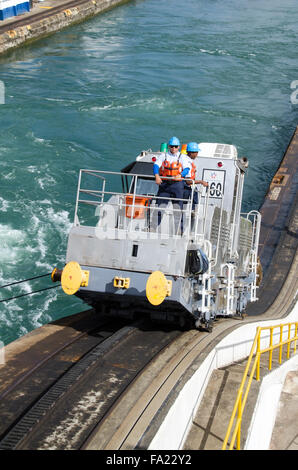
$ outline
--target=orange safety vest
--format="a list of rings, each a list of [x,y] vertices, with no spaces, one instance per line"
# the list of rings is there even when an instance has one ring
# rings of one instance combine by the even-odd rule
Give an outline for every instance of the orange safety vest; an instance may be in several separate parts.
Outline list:
[[[190,173],[190,179],[195,180],[196,170],[196,166],[194,162],[192,162],[192,167]]]
[[[169,161],[165,160],[164,160],[161,165],[160,170],[159,172],[160,176],[171,177],[176,177],[180,175],[181,175],[182,169],[182,164],[178,161],[180,160],[170,163]]]
[[[196,172],[196,166],[194,162],[192,162],[192,165],[190,171],[190,175],[187,175],[185,178],[187,181],[188,179],[187,183],[190,187],[190,183],[189,180],[193,180],[193,181],[195,180]]]

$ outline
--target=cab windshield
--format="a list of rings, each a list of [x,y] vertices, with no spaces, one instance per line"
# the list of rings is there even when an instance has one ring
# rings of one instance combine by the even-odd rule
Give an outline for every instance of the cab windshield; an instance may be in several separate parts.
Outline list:
[[[158,186],[153,179],[148,179],[138,178],[137,183],[136,190],[136,194],[145,195],[152,195],[152,196],[156,195],[158,190]]]

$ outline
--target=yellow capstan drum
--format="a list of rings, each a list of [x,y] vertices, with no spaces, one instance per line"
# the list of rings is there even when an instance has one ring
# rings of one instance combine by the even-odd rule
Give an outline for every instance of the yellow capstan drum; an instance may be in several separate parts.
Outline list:
[[[151,304],[156,306],[161,304],[167,296],[171,295],[172,281],[168,281],[162,272],[158,271],[154,271],[149,277],[146,284],[146,295],[148,300]]]
[[[85,287],[88,285],[89,277],[89,271],[82,270],[78,262],[72,261],[67,263],[62,271],[55,268],[52,273],[51,277],[53,282],[61,281],[61,285],[64,292],[69,295],[73,295],[78,291],[80,287]]]

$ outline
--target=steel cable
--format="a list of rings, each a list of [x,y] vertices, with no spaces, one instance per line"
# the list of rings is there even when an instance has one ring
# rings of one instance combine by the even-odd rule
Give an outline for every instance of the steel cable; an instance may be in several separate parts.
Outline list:
[[[0,287],[1,288],[3,288],[18,284],[32,280],[48,276],[49,275],[51,275],[51,273],[46,273],[48,274],[45,274],[37,276],[23,280],[19,281],[16,281],[12,283],[1,286]]]
[[[35,291],[23,294],[9,298],[1,300],[0,299],[0,303],[8,301],[22,297],[29,295],[30,295],[41,292],[47,290],[55,288],[59,286],[60,285],[56,285],[54,286],[48,287]]]
[[[5,302],[22,297],[30,295],[58,287],[58,285],[53,286],[49,287],[48,287],[34,291],[23,294],[22,294],[5,299],[1,300],[0,299],[0,303]],[[0,285],[0,289],[23,283],[24,282],[25,282],[37,279],[51,275],[51,273],[46,273],[48,274],[45,274],[29,278],[25,279],[26,280],[17,281],[1,286]]]

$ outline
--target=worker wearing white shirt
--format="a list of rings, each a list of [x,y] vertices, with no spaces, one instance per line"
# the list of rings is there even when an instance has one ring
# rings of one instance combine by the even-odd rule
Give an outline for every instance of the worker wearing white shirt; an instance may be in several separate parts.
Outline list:
[[[183,178],[189,176],[191,169],[191,162],[186,155],[179,153],[180,143],[178,137],[173,137],[169,140],[168,145],[169,151],[161,155],[154,164],[153,171],[156,183],[159,187],[157,195],[157,204],[159,207],[163,205],[166,206],[170,202],[166,199],[159,199],[162,198],[171,198],[173,203],[175,225],[177,232],[179,229],[179,225],[182,233],[183,231],[182,213],[178,210],[183,208],[183,204],[184,182]],[[161,221],[161,214],[159,210],[158,217],[158,226]],[[181,219],[181,224],[178,223]],[[175,204],[175,199],[177,200]]]
[[[190,175],[191,167],[191,161],[187,156],[179,152],[180,143],[179,138],[173,137],[169,140],[168,145],[169,151],[161,155],[154,164],[153,171],[156,183],[159,185],[157,196],[181,199],[183,198],[184,184],[182,178],[186,177]],[[163,200],[158,200],[159,205]],[[180,208],[183,204],[179,202]]]

